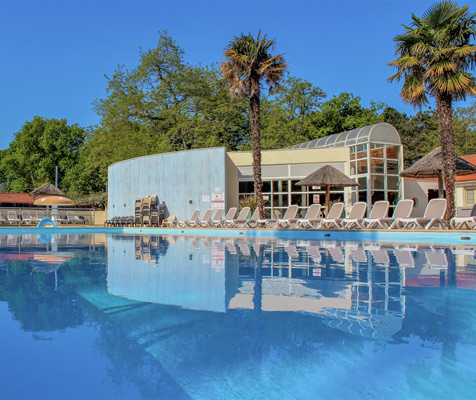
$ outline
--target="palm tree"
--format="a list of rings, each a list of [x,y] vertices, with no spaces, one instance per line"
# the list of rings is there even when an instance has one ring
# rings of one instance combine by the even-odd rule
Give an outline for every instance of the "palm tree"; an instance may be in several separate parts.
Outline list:
[[[274,49],[275,40],[269,40],[259,32],[256,39],[250,34],[237,36],[228,44],[224,54],[226,60],[221,64],[220,68],[231,92],[234,97],[243,97],[247,96],[249,100],[252,138],[253,171],[255,195],[257,199],[260,218],[264,217],[262,190],[261,167],[260,120],[260,96],[262,81],[268,86],[271,93],[275,92],[279,87],[279,83],[282,78],[287,66],[282,55],[271,55],[270,50]]]
[[[476,37],[476,14],[471,15],[468,11],[468,6],[460,7],[453,1],[443,1],[433,5],[419,18],[412,14],[413,21],[410,27],[404,25],[405,33],[395,37],[397,59],[388,64],[397,68],[397,73],[389,78],[390,82],[403,80],[403,87],[401,91],[401,96],[405,102],[419,107],[428,103],[428,95],[436,99],[440,131],[440,143],[443,155],[443,177],[448,203],[448,210],[446,215],[448,219],[454,216],[455,148],[454,133],[452,127],[452,102],[456,100],[465,100],[467,95],[476,95],[476,89],[475,78],[469,71],[476,66],[476,47],[469,42]]]

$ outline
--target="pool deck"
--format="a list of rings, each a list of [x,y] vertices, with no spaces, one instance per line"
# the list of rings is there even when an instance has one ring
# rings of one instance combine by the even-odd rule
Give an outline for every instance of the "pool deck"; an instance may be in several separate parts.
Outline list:
[[[269,238],[295,240],[330,240],[353,241],[366,241],[384,243],[419,243],[476,246],[476,231],[472,230],[371,230],[314,230],[292,229],[261,229],[257,228],[249,229],[191,228],[163,228],[133,227],[111,228],[101,227],[65,226],[54,228],[38,228],[34,226],[16,226],[0,226],[0,234],[25,234],[30,233],[53,234],[84,233],[113,233],[136,234],[154,234],[215,237],[238,238]]]

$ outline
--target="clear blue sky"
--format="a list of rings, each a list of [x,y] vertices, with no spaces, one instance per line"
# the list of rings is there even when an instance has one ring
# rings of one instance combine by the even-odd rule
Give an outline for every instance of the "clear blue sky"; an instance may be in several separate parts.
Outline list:
[[[69,1],[0,1],[0,88],[0,149],[7,148],[13,139],[13,134],[36,115],[49,118],[66,118],[70,124],[76,123],[85,127],[97,124],[99,120],[92,108],[92,101],[105,97],[106,80],[104,74],[111,75],[119,64],[133,69],[139,63],[139,46],[146,50],[156,46],[159,30],[166,30],[185,51],[186,60],[190,63],[210,64],[222,61],[222,51],[231,39],[242,32],[256,33],[260,29],[270,37],[277,40],[276,52],[284,53],[292,75],[307,80],[320,87],[330,96],[346,91],[359,96],[366,107],[371,100],[383,102],[403,112],[414,114],[414,108],[403,104],[399,96],[400,84],[389,84],[386,80],[394,71],[386,64],[394,58],[393,37],[403,31],[402,23],[410,24],[412,12],[419,16],[434,2],[430,1],[273,1],[269,0],[239,1]],[[472,10],[476,12],[476,3],[467,1]]]

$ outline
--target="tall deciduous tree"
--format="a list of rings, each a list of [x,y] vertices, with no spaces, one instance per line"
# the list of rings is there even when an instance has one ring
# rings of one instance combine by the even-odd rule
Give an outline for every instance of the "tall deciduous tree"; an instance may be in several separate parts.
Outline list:
[[[223,75],[233,96],[238,97],[248,97],[250,110],[252,137],[253,171],[255,192],[258,202],[259,217],[264,217],[264,204],[262,194],[261,163],[260,123],[260,97],[262,84],[266,84],[271,92],[277,90],[287,66],[282,55],[272,55],[271,51],[275,48],[275,40],[270,40],[259,32],[256,38],[250,34],[237,36],[231,41],[225,50],[225,60],[221,65]]]
[[[428,9],[421,18],[412,15],[413,23],[409,26],[404,26],[406,32],[393,38],[397,45],[396,54],[398,58],[388,64],[397,68],[397,73],[390,77],[388,81],[404,81],[401,95],[404,101],[420,106],[428,102],[428,96],[435,97],[437,106],[440,130],[440,143],[443,155],[443,176],[448,204],[446,218],[452,218],[455,212],[454,195],[455,169],[455,140],[452,125],[452,104],[454,100],[465,99],[467,95],[476,95],[476,85],[474,77],[469,71],[474,68],[476,61],[476,47],[470,42],[476,35],[475,27],[476,23],[475,19],[476,15],[468,13],[468,6],[460,7],[453,1],[444,1],[435,4]]]
[[[91,140],[92,144],[87,157],[89,164],[99,169],[101,176],[107,176],[107,166],[115,162],[144,155],[206,147],[223,146],[230,150],[237,150],[245,138],[245,133],[249,125],[246,101],[231,100],[218,68],[213,66],[207,67],[187,64],[184,60],[184,52],[166,32],[160,32],[157,47],[146,51],[141,51],[140,65],[130,70],[121,67],[108,79],[107,98],[96,101],[95,108],[101,119],[100,126],[95,130]]]
[[[70,170],[77,166],[79,158],[79,150],[87,136],[86,130],[76,125],[68,125],[66,120],[48,119],[36,116],[32,121],[26,122],[20,131],[14,134],[14,139],[9,148],[2,152],[0,164],[0,173],[4,186],[3,190],[19,192],[30,191],[46,182],[55,183],[55,167],[59,165],[59,186],[64,190],[68,190],[68,184],[65,177]]]

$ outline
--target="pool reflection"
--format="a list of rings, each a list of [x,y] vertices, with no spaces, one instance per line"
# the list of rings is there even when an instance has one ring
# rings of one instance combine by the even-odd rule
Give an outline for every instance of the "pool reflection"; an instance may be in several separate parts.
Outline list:
[[[178,306],[192,310],[202,310],[225,313],[230,310],[248,309],[269,312],[299,312],[321,317],[325,325],[351,334],[387,340],[400,330],[405,313],[405,287],[444,287],[452,285],[463,288],[476,289],[476,274],[458,270],[456,263],[463,269],[468,264],[474,263],[474,248],[438,248],[405,245],[392,247],[369,243],[330,241],[256,240],[174,236],[141,236],[108,237],[108,256],[107,283],[109,293],[137,301]]]

